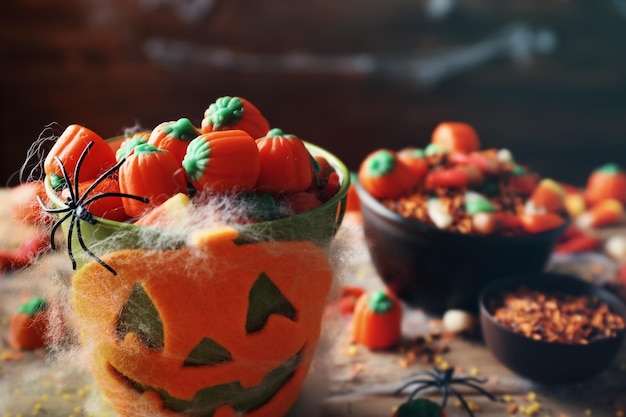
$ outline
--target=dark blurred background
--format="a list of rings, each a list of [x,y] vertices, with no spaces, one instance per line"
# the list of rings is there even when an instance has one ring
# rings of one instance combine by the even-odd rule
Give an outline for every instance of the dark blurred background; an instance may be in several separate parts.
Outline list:
[[[154,127],[160,122],[187,117],[199,125],[204,109],[220,95],[240,95],[256,104],[273,125],[333,151],[354,171],[369,152],[380,147],[426,146],[436,124],[447,119],[472,123],[479,132],[484,147],[506,147],[522,162],[544,175],[581,186],[593,168],[610,161],[626,165],[626,1],[620,0],[273,0],[2,0],[0,6],[1,179],[3,185],[13,185],[28,148],[41,135],[59,134],[68,124],[79,123],[108,138],[131,126]]]

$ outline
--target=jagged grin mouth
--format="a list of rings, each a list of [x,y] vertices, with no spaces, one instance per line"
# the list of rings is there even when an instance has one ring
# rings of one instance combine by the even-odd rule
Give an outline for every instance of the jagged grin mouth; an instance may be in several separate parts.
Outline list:
[[[164,390],[152,387],[138,382],[126,376],[110,364],[108,365],[109,371],[116,379],[124,381],[130,388],[140,393],[151,391],[159,395],[163,403],[163,407],[172,411],[194,415],[212,416],[216,409],[221,406],[228,405],[238,412],[243,413],[255,410],[268,403],[272,398],[294,375],[300,363],[303,349],[279,366],[268,373],[258,385],[250,387],[243,387],[240,382],[236,381],[199,389],[192,399],[181,399],[173,397]]]

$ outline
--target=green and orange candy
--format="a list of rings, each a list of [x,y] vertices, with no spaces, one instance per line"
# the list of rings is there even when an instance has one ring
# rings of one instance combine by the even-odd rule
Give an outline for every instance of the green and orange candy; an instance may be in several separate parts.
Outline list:
[[[587,182],[585,192],[586,198],[589,205],[593,205],[605,199],[614,199],[626,205],[626,174],[617,163],[608,163],[593,171],[590,175]]]
[[[379,149],[369,154],[361,164],[358,173],[358,180],[365,190],[374,197],[379,199],[386,198],[397,198],[409,192],[415,184],[415,180],[412,170],[398,156],[396,152],[386,149]]]
[[[267,134],[270,129],[269,123],[260,111],[249,101],[241,97],[224,96],[219,98],[206,109],[201,125],[202,134],[216,131],[237,129],[247,131],[255,140]]]

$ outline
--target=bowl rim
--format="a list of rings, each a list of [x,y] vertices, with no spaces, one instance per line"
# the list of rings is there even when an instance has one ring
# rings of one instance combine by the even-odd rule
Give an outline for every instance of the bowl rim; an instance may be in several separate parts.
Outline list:
[[[494,295],[514,290],[525,284],[531,289],[542,291],[541,286],[546,279],[557,280],[559,286],[565,283],[573,283],[582,292],[593,292],[602,301],[608,304],[612,313],[620,315],[626,322],[626,304],[614,294],[603,288],[574,275],[550,272],[515,274],[500,278],[484,286],[479,295],[479,308],[480,316],[485,319],[499,330],[524,340],[528,343],[547,346],[558,346],[559,348],[582,349],[590,348],[591,346],[619,342],[626,337],[626,329],[617,330],[617,336],[599,339],[591,341],[587,344],[552,342],[532,339],[514,331],[508,327],[495,320],[487,305],[488,301],[492,299]],[[568,294],[567,288],[562,293]]]
[[[419,220],[405,217],[387,207],[367,191],[358,180],[354,180],[354,186],[361,201],[362,205],[371,210],[379,216],[386,220],[400,225],[406,230],[422,233],[438,233],[444,236],[453,237],[470,242],[477,242],[489,239],[495,242],[509,242],[514,239],[519,242],[525,242],[542,241],[556,237],[564,232],[571,222],[571,218],[566,215],[564,224],[556,228],[539,233],[529,234],[520,234],[512,236],[508,236],[497,234],[483,235],[458,233],[440,229],[432,226]]]
[[[312,143],[302,140],[312,156],[320,156],[324,157],[340,176],[340,186],[336,193],[328,200],[321,205],[305,212],[282,218],[252,224],[274,225],[287,220],[297,218],[303,219],[309,216],[313,216],[331,206],[341,204],[337,213],[336,224],[339,225],[342,221],[345,210],[345,201],[342,205],[342,200],[345,199],[351,181],[350,172],[347,167],[337,156],[325,149]],[[98,224],[114,229],[126,230],[124,229],[132,230],[143,227],[148,227],[157,230],[162,228],[158,226],[144,226],[133,223],[116,221],[96,216],[94,216]],[[44,176],[44,188],[47,196],[55,207],[63,207],[65,204],[51,185],[50,175]],[[117,136],[105,140],[110,144],[127,138],[129,136]],[[240,226],[248,226],[244,224]]]

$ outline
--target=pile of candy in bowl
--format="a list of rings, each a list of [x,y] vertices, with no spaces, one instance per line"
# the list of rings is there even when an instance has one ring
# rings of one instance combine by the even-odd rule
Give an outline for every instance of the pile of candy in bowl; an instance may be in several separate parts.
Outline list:
[[[515,161],[510,151],[503,149],[481,149],[478,135],[472,126],[462,123],[442,123],[433,132],[432,141],[425,149],[405,148],[399,151],[380,149],[369,154],[360,167],[358,178],[364,189],[388,208],[408,219],[414,219],[442,230],[465,234],[488,235],[492,234],[511,235],[540,233],[560,227],[567,221],[568,216],[565,204],[565,192],[562,186],[552,179],[542,179],[535,173]]]
[[[179,205],[187,205],[190,201],[199,202],[222,196],[229,196],[242,203],[236,215],[230,210],[231,219],[241,223],[253,223],[283,218],[319,207],[336,194],[340,187],[340,175],[323,155],[314,155],[308,150],[313,146],[279,129],[272,129],[262,113],[245,98],[225,96],[218,99],[206,109],[200,128],[186,118],[161,123],[150,131],[142,131],[109,140],[105,140],[94,132],[80,125],[71,125],[61,134],[44,161],[44,169],[50,186],[67,205],[87,208],[90,215],[109,220],[147,225],[153,224],[160,217],[152,211],[176,195]]]
[[[430,313],[441,314],[452,309],[476,312],[478,295],[483,287],[491,281],[511,274],[536,273],[544,270],[553,251],[588,251],[590,243],[598,247],[602,239],[590,235],[586,229],[616,222],[623,218],[623,202],[616,192],[620,186],[609,186],[603,179],[605,193],[598,193],[595,186],[588,186],[588,190],[580,190],[551,178],[543,178],[526,166],[519,163],[508,149],[483,148],[476,130],[469,124],[458,122],[444,122],[437,126],[428,145],[423,149],[411,147],[397,151],[383,148],[373,151],[364,159],[359,168],[357,189],[361,204],[365,237],[374,266],[385,284],[401,299]],[[610,167],[600,171],[618,181],[623,173]]]

